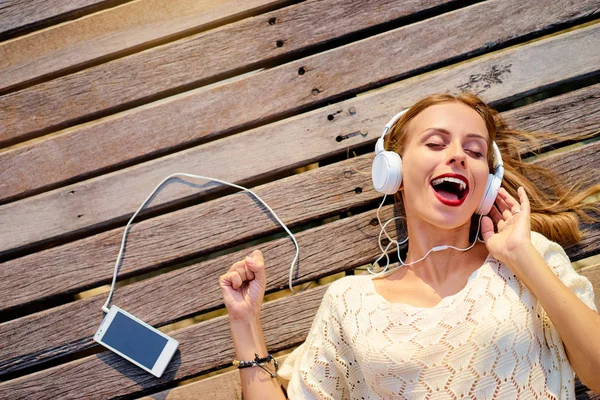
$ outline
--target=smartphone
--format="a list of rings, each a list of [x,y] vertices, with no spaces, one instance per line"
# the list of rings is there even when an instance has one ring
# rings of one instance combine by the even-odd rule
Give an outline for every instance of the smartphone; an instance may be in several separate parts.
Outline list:
[[[179,344],[176,340],[163,333],[114,305],[110,309],[94,336],[95,341],[155,376],[160,378],[174,354]]]

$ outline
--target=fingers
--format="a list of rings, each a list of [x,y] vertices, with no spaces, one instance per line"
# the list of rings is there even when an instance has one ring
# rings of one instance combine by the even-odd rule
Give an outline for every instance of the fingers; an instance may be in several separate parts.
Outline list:
[[[498,195],[499,199],[496,201],[500,202],[502,207],[501,211],[504,213],[505,210],[509,210],[513,214],[520,212],[521,208],[521,204],[503,188],[500,188]],[[518,189],[518,194],[520,198],[520,193]]]
[[[249,270],[254,273],[255,279],[264,287],[266,284],[266,275],[265,270],[264,259],[261,250],[254,250],[250,256],[246,257],[245,262]]]
[[[489,213],[489,215],[493,221],[496,224],[503,219],[503,215],[499,212],[498,208],[494,205],[491,209]]]
[[[264,267],[264,260],[262,254],[259,250],[255,250],[251,255],[247,256],[244,260],[236,262],[231,266],[228,272],[219,278],[219,282],[222,287],[229,286],[237,290],[245,283],[256,279],[259,284],[264,287],[266,282],[266,279]]]
[[[482,218],[481,223],[481,230],[483,239],[487,244],[487,240],[494,234],[494,226],[492,221],[490,217],[486,216]]]
[[[506,225],[510,225],[519,214],[529,215],[530,211],[530,204],[526,193],[523,187],[519,187],[517,193],[519,200],[516,199],[507,192],[505,188],[500,188],[497,198],[488,215],[491,220],[496,224],[498,231],[502,231]]]
[[[527,214],[529,214],[531,210],[530,207],[530,203],[526,192],[524,188],[523,187],[519,187],[518,192],[517,190],[520,199],[521,205],[521,211]]]
[[[243,285],[244,281],[240,275],[237,271],[231,271],[219,277],[219,285],[223,288],[228,286],[236,290],[240,288]]]

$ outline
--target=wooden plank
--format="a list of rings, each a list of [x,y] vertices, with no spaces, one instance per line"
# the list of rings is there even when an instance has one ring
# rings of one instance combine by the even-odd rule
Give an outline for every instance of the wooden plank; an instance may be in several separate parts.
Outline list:
[[[147,396],[139,400],[176,400],[197,399],[200,394],[205,398],[209,398],[212,400],[228,400],[235,399],[242,400],[242,391],[239,371],[236,370],[227,372],[195,382],[186,385],[180,386]],[[287,355],[276,357],[280,366],[288,356]]]
[[[130,0],[72,0],[68,2],[59,2],[51,3],[41,0],[4,0],[0,5],[0,41],[35,30],[72,19],[78,18],[84,15],[121,4]]]
[[[106,293],[0,324],[0,342],[4,344],[0,349],[0,376],[61,356],[93,347],[92,336],[101,320],[90,317],[96,314],[100,317],[100,309],[106,298]],[[249,251],[245,249],[122,287],[115,291],[114,303],[153,325],[164,325],[202,310],[214,309],[223,306],[217,279],[236,261],[245,257]],[[375,243],[380,228],[371,223],[376,216],[376,210],[368,212],[305,231],[295,235],[300,249],[298,279],[302,282],[372,262],[378,257],[379,250]],[[261,245],[268,271],[267,291],[288,287],[289,268],[295,253],[295,247],[289,238],[283,238]],[[70,329],[57,329],[62,320]],[[391,217],[391,207],[387,206],[383,212]],[[22,329],[27,326],[35,326],[37,330]],[[341,238],[333,244],[330,237]]]
[[[215,200],[135,224],[128,237],[126,258],[119,273],[121,278],[190,258],[200,256],[282,230],[279,224],[262,208],[257,207],[257,201],[251,194],[241,193]],[[46,298],[63,293],[78,292],[111,280],[124,228],[118,228],[88,238],[46,250],[0,264],[0,293],[4,293],[0,311],[5,311],[37,299],[42,301]],[[273,208],[286,225],[291,226],[336,214],[344,210],[365,205],[381,196],[372,188],[369,176],[359,174],[355,171],[369,171],[372,155],[369,154],[251,189]],[[363,190],[359,195],[354,191],[357,186]],[[29,285],[38,281],[40,285]]]
[[[594,288],[595,298],[595,303],[598,310],[600,310],[600,263],[592,266],[586,267],[578,271],[579,274],[584,276],[589,279],[592,284]]]
[[[331,0],[327,1],[310,1],[245,20],[138,53],[0,97],[0,121],[5,121],[5,129],[0,130],[0,146],[35,136],[40,133],[69,125],[91,114],[104,113],[123,104],[131,104],[178,87],[193,85],[250,68],[283,55],[289,56],[304,48],[328,41],[364,29],[447,3],[452,0],[423,0],[416,2],[399,2],[392,0],[380,0],[365,2],[358,0]],[[285,44],[279,48],[276,44],[278,38]],[[586,12],[584,4],[580,12]]]
[[[125,221],[134,211],[160,180],[172,173],[182,171],[199,173],[232,182],[247,184],[258,178],[263,179],[334,154],[346,153],[347,148],[373,143],[380,134],[381,128],[397,110],[432,92],[454,92],[463,88],[478,92],[486,101],[491,102],[513,97],[588,73],[600,63],[600,54],[594,50],[598,27],[591,27],[532,43],[516,49],[511,49],[391,85],[386,88],[285,120],[129,168],[13,203],[0,206],[0,256],[14,249],[26,248],[28,243],[46,243],[54,239],[69,237],[113,223]],[[223,189],[218,185],[210,183],[199,188],[173,185],[154,199],[153,207],[202,196]],[[336,137],[358,131],[362,132],[338,143]],[[17,169],[12,169],[16,176],[21,176],[23,163],[17,163]],[[244,169],[229,160],[244,160]],[[535,75],[530,73],[533,65],[540,65]],[[273,151],[273,142],[278,144],[277,151]],[[228,157],[221,157],[226,148]]]
[[[251,240],[257,236],[270,234],[279,229],[279,225],[259,210],[249,194],[241,194],[215,200],[136,224],[130,233],[125,262],[119,273],[121,278],[137,273],[144,272]],[[0,309],[3,312],[33,301],[43,301],[52,296],[81,291],[108,281],[112,276],[112,269],[120,243],[123,228],[119,228],[3,263],[0,270],[0,292],[5,294]],[[369,173],[373,154],[362,156],[258,187],[253,190],[271,206],[285,223],[292,226],[375,202],[381,196],[372,187]],[[600,114],[600,84],[502,114],[520,121],[520,127],[526,130],[538,124],[537,117],[554,109],[553,124],[544,127],[551,132],[589,133],[593,129],[600,129],[600,120],[593,116]],[[570,176],[592,172],[578,156],[572,158],[576,164],[573,168],[567,163],[572,159],[562,154],[544,161],[544,165]],[[577,153],[584,158],[593,159],[594,146]],[[243,224],[233,215],[229,210],[236,210],[236,215],[243,216]],[[359,195],[354,191],[360,187]],[[40,284],[29,285],[32,281]],[[572,115],[582,115],[576,119]]]
[[[192,30],[197,31],[249,16],[291,3],[289,0],[238,0],[234,1],[186,0],[167,2],[159,0],[142,0],[131,2],[72,21],[5,42],[0,45],[0,52],[3,56],[0,60],[0,93],[36,82],[43,78],[76,68],[83,68],[108,57],[114,57],[140,50],[143,46],[150,47],[171,37],[181,36]]]
[[[469,7],[326,52],[309,57],[207,90],[200,89],[62,131],[46,139],[20,145],[0,154],[0,162],[4,167],[0,172],[0,202],[20,198],[118,168],[127,163],[139,162],[187,146],[228,134],[233,129],[241,129],[259,121],[266,121],[329,102],[340,96],[360,91],[438,63],[484,51],[495,46],[567,21],[571,13],[562,0],[554,7],[536,0],[495,0],[476,4]],[[573,32],[575,38],[580,34],[591,48],[570,49],[573,58],[590,57],[585,69],[588,73],[598,70],[600,55],[595,51],[600,45],[600,35],[592,28]],[[388,62],[394,54],[402,55],[394,62]],[[506,30],[506,19],[516,22]],[[535,13],[536,18],[521,18]],[[568,73],[560,78],[567,78],[573,74]],[[437,32],[435,40],[430,32]],[[297,72],[304,67],[304,75]],[[476,18],[486,14],[486,19]],[[445,35],[452,30],[454,35]]]
[[[91,398],[98,399],[112,398],[120,395],[140,393],[144,390],[160,390],[162,386],[211,369],[229,364],[234,356],[228,325],[227,316],[222,316],[169,334],[181,343],[178,350],[162,378],[158,379],[112,353],[106,352],[91,356],[20,378],[0,383],[0,398],[69,399]],[[305,291],[302,295],[283,298],[264,304],[261,316],[266,343],[271,352],[276,352],[299,344],[305,339],[322,297],[328,285]],[[210,340],[199,340],[199,338],[210,338]],[[99,313],[97,323],[101,323]]]
[[[568,139],[572,140],[574,135],[578,138],[600,134],[600,108],[597,104],[600,100],[600,83],[571,92],[502,113],[502,115],[510,126],[518,127],[531,132],[545,132],[552,133],[552,138],[540,140],[540,147],[555,146]],[[535,149],[522,145],[520,149],[523,156],[527,150]]]
[[[592,391],[589,389],[578,380],[580,379],[576,379],[575,382],[575,393],[576,397],[574,397],[578,400],[600,400],[600,394]]]
[[[0,324],[0,341],[5,345],[0,350],[0,370],[9,373],[73,352],[86,350],[93,345],[91,338],[99,322],[89,317],[99,310],[105,298],[104,294]],[[220,275],[236,260],[241,259],[249,251],[245,249],[234,253],[168,273],[121,288],[117,291],[114,301],[152,325],[164,325],[198,312],[222,306],[220,291],[215,283]],[[298,276],[300,281],[310,280],[374,261],[378,252],[375,239],[380,229],[374,221],[376,210],[367,212],[297,234],[302,269]],[[267,266],[273,266],[269,274],[268,291],[287,286],[290,256],[294,251],[289,239],[285,238],[263,245],[262,250],[265,255]],[[581,175],[590,170],[589,165],[600,162],[600,141],[562,155],[551,163],[558,170],[563,164],[572,168],[571,160],[579,160]],[[569,256],[574,260],[600,252],[600,223],[585,225],[584,238],[577,246],[566,247]],[[56,332],[56,321],[68,321],[69,332]],[[589,184],[600,183],[600,175],[589,171],[584,177],[589,179]],[[45,279],[39,277],[26,283],[41,290]],[[383,216],[392,215],[391,207],[386,207]],[[64,278],[64,273],[53,269],[53,274]],[[36,332],[29,332],[28,326],[37,326]],[[336,243],[328,239],[332,237],[341,238]],[[189,295],[201,292],[202,296]],[[106,276],[112,271],[106,270]],[[183,233],[177,230],[178,236]]]

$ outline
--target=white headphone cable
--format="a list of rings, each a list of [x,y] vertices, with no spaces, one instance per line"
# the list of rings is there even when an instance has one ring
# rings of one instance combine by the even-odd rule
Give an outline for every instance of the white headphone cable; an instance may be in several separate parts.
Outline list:
[[[293,268],[297,261],[299,256],[299,248],[296,240],[294,236],[286,226],[279,218],[273,210],[257,195],[253,191],[238,185],[224,181],[215,178],[211,178],[199,175],[184,173],[174,173],[165,178],[150,194],[133,215],[128,222],[125,228],[119,253],[116,262],[110,291],[106,303],[102,306],[102,310],[106,313],[110,312],[108,307],[114,292],[118,270],[120,266],[128,232],[131,224],[135,218],[142,210],[161,186],[170,179],[180,176],[186,177],[203,179],[213,181],[234,187],[249,192],[254,196],[270,211],[277,221],[291,237],[296,248],[296,253],[294,258],[290,267],[289,282],[290,289],[294,294],[298,293],[292,287]],[[309,287],[307,286],[302,291]]]
[[[405,264],[400,255],[400,249],[399,245],[408,242],[408,236],[401,242],[391,239],[386,230],[385,229],[390,222],[396,219],[405,218],[403,217],[394,217],[390,219],[382,226],[381,223],[379,212],[384,202],[387,195],[384,195],[383,199],[377,211],[377,218],[381,227],[379,235],[379,245],[382,255],[375,260],[371,265],[366,268],[368,272],[373,275],[378,275],[393,271],[403,266],[408,266],[419,262],[425,259],[431,252],[442,251],[451,248],[460,251],[465,251],[469,250],[479,241],[484,242],[479,239],[479,233],[481,222],[483,215],[480,215],[474,242],[468,248],[460,248],[450,245],[445,245],[435,246],[428,251],[423,257],[415,261]],[[392,244],[396,244],[397,250],[397,254],[400,265],[395,268],[388,271],[390,261],[387,252],[389,248]],[[380,272],[374,272],[373,268],[382,257],[386,257],[387,262],[385,267]],[[380,240],[383,232],[390,241],[384,250]]]

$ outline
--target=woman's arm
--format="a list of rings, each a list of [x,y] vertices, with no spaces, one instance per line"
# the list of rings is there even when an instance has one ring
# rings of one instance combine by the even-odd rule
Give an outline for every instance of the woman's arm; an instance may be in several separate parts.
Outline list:
[[[512,259],[507,265],[537,298],[557,330],[562,339],[570,363],[581,381],[592,390],[600,392],[600,315],[592,310],[570,291],[554,273],[536,249],[532,245],[513,255]]]
[[[260,320],[260,313],[266,286],[266,275],[263,255],[258,249],[244,260],[234,263],[225,275],[220,276],[219,283],[229,318],[235,352],[236,359],[243,361],[254,360],[257,353],[260,358],[268,355]],[[243,395],[244,399],[249,400],[259,399],[272,400],[286,399],[277,377],[273,378],[260,367],[239,368],[241,378]]]
[[[489,216],[482,219],[482,234],[487,248],[494,257],[506,264],[509,268],[529,289],[539,301],[561,337],[570,363],[581,381],[594,391],[600,391],[600,334],[600,315],[593,311],[565,286],[550,268],[531,242],[530,215],[530,202],[524,190],[521,186],[518,190],[519,201],[512,197],[504,188],[500,189],[495,205],[490,212]],[[498,232],[494,232],[492,221],[496,223]]]

